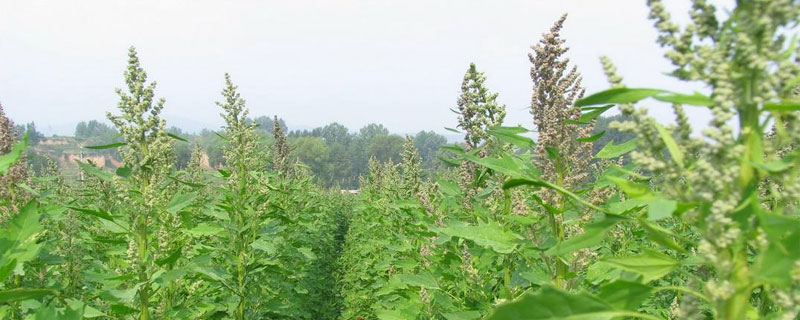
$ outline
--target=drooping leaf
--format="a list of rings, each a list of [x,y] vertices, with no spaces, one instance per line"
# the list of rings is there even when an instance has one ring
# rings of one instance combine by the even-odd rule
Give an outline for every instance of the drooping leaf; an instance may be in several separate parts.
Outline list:
[[[187,142],[189,141],[181,137],[171,133],[167,133],[167,136],[173,139],[178,140],[183,142]]]
[[[192,236],[198,237],[205,236],[215,235],[220,233],[224,231],[225,229],[215,226],[210,225],[205,223],[202,223],[197,226],[193,228],[188,230],[184,230],[184,232]]]
[[[52,289],[43,289],[21,288],[14,288],[16,289],[0,290],[0,304],[21,301],[31,299],[37,299],[51,295],[55,295],[59,291]]]
[[[192,204],[194,200],[198,197],[198,193],[190,193],[186,194],[176,193],[172,198],[167,207],[166,211],[172,214],[176,214],[186,207]]]
[[[516,301],[500,305],[494,311],[487,319],[492,320],[554,320],[558,319],[587,320],[610,319],[614,317],[629,316],[636,316],[635,312],[616,310],[609,304],[585,292],[571,293],[549,286],[544,286],[539,292],[526,294]]]
[[[155,263],[160,266],[176,263],[175,262],[181,257],[182,253],[182,249],[179,245],[171,254],[165,257],[155,260]]]
[[[440,289],[434,277],[429,273],[422,273],[420,274],[399,274],[395,276],[399,281],[407,285],[411,286],[420,287],[428,289]]]
[[[602,104],[608,104],[631,103],[665,92],[666,91],[658,89],[636,88],[613,88],[604,91],[598,92],[583,98],[576,101],[575,105],[579,107]]]
[[[671,217],[677,208],[677,202],[673,200],[664,199],[664,198],[659,197],[649,201],[648,206],[648,220],[652,221],[656,221]]]
[[[652,291],[650,286],[636,282],[633,282],[619,279],[615,281],[601,286],[598,292],[598,297],[613,307],[618,310],[623,310],[636,311]]]
[[[481,318],[481,313],[478,311],[462,311],[458,312],[444,313],[441,315],[447,320],[476,320]]]
[[[532,138],[527,137],[519,135],[523,133],[529,132],[529,130],[520,126],[514,127],[508,127],[496,126],[498,127],[493,127],[487,130],[487,133],[496,137],[500,140],[514,145],[521,148],[529,148],[535,144]]]
[[[636,149],[637,145],[637,138],[634,138],[627,141],[617,145],[615,145],[613,141],[609,141],[595,156],[595,158],[603,159],[616,158],[621,156]]]
[[[443,228],[435,228],[434,231],[461,238],[473,241],[478,245],[487,246],[497,252],[506,254],[511,253],[516,247],[520,237],[509,231],[504,229],[496,222],[491,221],[487,223],[480,222],[476,225],[472,225],[461,223],[452,223]]]
[[[605,237],[605,234],[614,226],[621,221],[626,220],[624,217],[608,214],[601,220],[586,226],[583,234],[570,238],[552,247],[544,252],[548,255],[555,256],[562,256],[577,250],[598,245],[602,242]]]
[[[76,160],[76,164],[80,165],[78,166],[89,174],[98,178],[104,181],[111,181],[113,176],[109,173],[88,163]]]
[[[779,103],[766,103],[764,109],[768,111],[796,111],[800,110],[800,101],[784,101]]]
[[[116,142],[118,143],[114,143],[102,145],[85,146],[82,148],[98,150],[116,148],[122,146],[127,145],[127,143],[121,142]]]
[[[114,218],[107,212],[102,209],[92,209],[75,207],[69,206],[68,208],[81,213],[87,214],[98,217],[105,220],[114,221]]]
[[[675,141],[670,133],[658,122],[654,121],[653,123],[656,128],[658,132],[660,137],[664,143],[668,150],[673,160],[681,169],[684,165],[684,157],[682,152]]]
[[[646,250],[639,255],[611,258],[605,259],[604,261],[624,270],[642,275],[644,282],[649,282],[660,278],[666,275],[679,266],[679,262],[673,258],[658,252],[651,250]]]
[[[588,137],[577,138],[576,140],[580,142],[593,142],[601,138],[605,135],[606,131],[603,131],[599,133]]]
[[[691,95],[677,93],[667,92],[669,93],[664,93],[653,96],[653,98],[660,101],[678,104],[690,105],[697,106],[713,106],[714,104],[713,100],[707,96],[697,92]]]

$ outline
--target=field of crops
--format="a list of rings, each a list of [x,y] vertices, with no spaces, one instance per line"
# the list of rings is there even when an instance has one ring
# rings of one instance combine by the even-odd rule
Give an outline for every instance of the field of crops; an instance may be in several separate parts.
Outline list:
[[[307,166],[291,157],[293,149],[276,117],[270,145],[259,138],[244,101],[228,74],[218,105],[226,126],[216,133],[225,141],[222,168],[210,170],[201,165],[203,150],[196,145],[186,168],[177,169],[174,148],[190,141],[169,132],[161,114],[164,106],[132,47],[117,108],[107,114],[123,141],[87,149],[116,149],[123,160],[115,170],[79,161],[80,177],[67,179],[55,165],[35,175],[25,163],[28,134],[16,132],[0,108],[0,319],[477,319],[797,319],[800,314],[800,140],[800,47],[797,43],[800,3],[793,0],[743,0],[723,19],[707,1],[694,0],[688,27],[675,25],[659,0],[649,0],[650,15],[676,79],[705,83],[708,93],[681,93],[626,84],[608,56],[600,58],[611,88],[585,94],[578,71],[570,65],[561,31],[564,15],[531,49],[531,128],[502,126],[506,112],[473,63],[466,72],[455,109],[464,142],[444,147],[441,160],[449,169],[425,173],[418,151],[409,137],[399,162],[370,160],[368,174],[360,178],[358,194],[320,186]],[[618,110],[626,120],[613,122],[609,127],[634,137],[624,142],[611,141],[595,152],[592,147],[606,132],[593,133],[596,120],[609,110]],[[693,129],[683,108],[705,108],[713,118],[706,128]],[[644,105],[675,110],[672,125],[648,116]]]

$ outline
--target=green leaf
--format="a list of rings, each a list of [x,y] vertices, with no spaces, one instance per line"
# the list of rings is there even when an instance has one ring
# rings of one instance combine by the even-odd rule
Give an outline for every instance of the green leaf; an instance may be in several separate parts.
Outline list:
[[[36,258],[42,244],[37,243],[37,235],[44,229],[40,222],[41,217],[41,213],[34,201],[31,201],[9,220],[0,234],[0,281],[5,281],[9,274],[16,269],[21,269],[21,265]]]
[[[19,160],[23,152],[28,146],[28,133],[26,132],[23,136],[22,140],[14,144],[11,151],[4,155],[0,155],[0,176],[6,175],[10,168],[16,164]]]
[[[186,194],[176,193],[172,198],[167,207],[166,211],[172,214],[176,214],[186,207],[192,204],[197,197],[198,197],[198,193],[190,193]]]
[[[640,224],[647,234],[648,238],[657,243],[667,248],[675,250],[682,253],[688,253],[688,251],[679,245],[672,239],[676,235],[671,231],[661,227],[655,224],[652,224],[640,218],[638,220]]]
[[[115,172],[116,175],[124,178],[128,178],[132,174],[132,170],[129,167],[123,166],[116,169]]]
[[[595,156],[595,158],[604,159],[612,158],[616,158],[623,155],[636,149],[637,145],[637,138],[634,138],[615,146],[613,141],[609,141]]]
[[[477,225],[470,225],[462,223],[452,223],[443,228],[434,228],[434,231],[461,238],[472,241],[481,246],[487,246],[499,253],[507,254],[512,252],[516,247],[519,237],[513,233],[504,229],[496,222],[492,221],[485,223],[479,221]]]
[[[225,229],[216,226],[212,226],[206,223],[202,223],[195,227],[189,230],[184,230],[184,232],[192,236],[197,237],[215,235],[220,233],[224,231]]]
[[[182,249],[180,246],[174,250],[169,256],[164,257],[160,259],[155,260],[155,262],[158,266],[162,266],[168,264],[173,264],[181,257],[182,253]]]
[[[399,281],[407,285],[411,286],[420,287],[428,289],[440,289],[436,281],[433,276],[429,273],[423,273],[421,274],[399,274],[395,276]]]
[[[480,158],[471,154],[465,154],[466,159],[479,165],[513,178],[520,177],[537,178],[540,174],[536,168],[529,162],[505,153],[499,158],[490,157]]]
[[[653,98],[660,101],[672,103],[677,104],[681,104],[699,106],[713,106],[714,104],[712,99],[698,92],[693,93],[695,94],[690,95],[668,92],[670,93],[664,93],[653,96]]]
[[[613,176],[605,176],[604,179],[609,181],[613,183],[621,190],[630,197],[635,199],[640,198],[648,199],[652,197],[652,193],[647,185],[640,183],[633,182],[626,179]]]
[[[121,142],[116,142],[118,143],[114,143],[102,145],[84,146],[83,148],[96,150],[107,149],[116,148],[122,146],[127,145],[127,143]]]
[[[112,216],[107,212],[101,209],[94,210],[85,208],[80,208],[76,207],[68,206],[68,208],[81,213],[87,214],[101,218],[110,221],[114,221],[113,216]]]
[[[76,160],[76,164],[77,162],[78,166],[89,174],[99,178],[104,181],[110,181],[113,179],[111,174],[100,169],[91,164]]]
[[[648,203],[648,220],[652,221],[656,221],[671,217],[677,208],[677,202],[673,200],[664,199],[659,197],[652,200]]]
[[[606,131],[603,131],[599,133],[588,137],[577,138],[576,141],[583,142],[593,142],[599,139],[605,135]]]
[[[684,157],[682,152],[675,141],[670,133],[660,124],[656,121],[653,121],[654,126],[657,128],[660,137],[665,144],[671,156],[673,161],[679,166],[677,167],[683,168],[684,164]]]
[[[658,279],[668,274],[678,266],[679,262],[673,258],[658,252],[650,250],[646,250],[641,254],[633,256],[628,256],[616,258],[610,258],[603,260],[609,263],[620,269],[639,274],[643,276],[643,282],[649,282]]]
[[[183,141],[183,142],[187,142],[189,141],[185,139],[176,135],[171,133],[167,133],[167,136],[176,140]]]
[[[766,103],[764,109],[768,111],[796,111],[800,110],[800,101],[784,101],[780,103]]]
[[[460,134],[463,133],[458,130],[453,128],[446,127],[443,129],[456,133]]]
[[[21,301],[31,299],[38,299],[46,296],[53,295],[57,294],[58,290],[48,289],[42,289],[20,288],[16,288],[14,289],[4,290],[0,290],[0,303],[7,303]]]
[[[758,214],[760,224],[766,234],[769,244],[765,251],[758,256],[757,258],[755,275],[763,282],[783,288],[789,286],[793,283],[792,273],[796,271],[796,267],[795,262],[800,260],[800,227],[800,219],[784,215],[761,211]]]
[[[579,107],[602,104],[610,104],[631,103],[666,92],[666,91],[658,89],[636,88],[614,88],[592,94],[576,101],[575,105]]]
[[[616,281],[603,285],[598,292],[598,297],[613,307],[618,310],[623,310],[636,311],[641,305],[644,300],[648,298],[652,291],[652,287],[640,283],[623,280],[616,280]]]
[[[442,316],[447,320],[476,320],[481,318],[481,313],[478,311],[463,311],[459,312],[443,313]]]
[[[498,306],[487,319],[492,320],[554,320],[559,319],[582,320],[589,320],[608,319],[625,316],[632,317],[641,317],[652,319],[656,318],[627,311],[614,310],[611,305],[585,292],[571,293],[549,286],[545,286],[538,293],[526,294],[516,301]]]
[[[315,260],[318,258],[317,257],[312,250],[312,249],[306,247],[302,247],[297,249],[298,251],[299,252],[308,259],[311,260]]]
[[[529,132],[529,130],[520,126],[514,127],[508,127],[496,126],[498,127],[493,127],[487,130],[487,133],[498,138],[500,140],[517,146],[521,148],[528,148],[532,147],[535,143],[531,138],[519,135],[520,134]]]
[[[545,253],[551,256],[562,256],[577,250],[598,245],[602,242],[605,237],[605,234],[620,221],[626,220],[626,218],[620,216],[607,214],[603,220],[601,220],[586,226],[583,234],[570,238],[548,249]]]
[[[605,106],[599,107],[587,107],[582,109],[589,111],[582,114],[577,122],[579,124],[588,124],[591,120],[595,119],[602,114],[608,110],[614,107],[614,104],[610,104]]]

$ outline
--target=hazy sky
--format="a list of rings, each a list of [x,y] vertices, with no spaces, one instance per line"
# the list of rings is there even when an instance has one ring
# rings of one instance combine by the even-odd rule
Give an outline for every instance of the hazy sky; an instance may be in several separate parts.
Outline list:
[[[106,110],[115,112],[117,98],[113,88],[122,86],[128,46],[135,45],[150,79],[158,81],[156,96],[166,98],[165,115],[169,124],[193,130],[203,127],[217,128],[221,123],[217,106],[225,72],[229,72],[245,98],[252,115],[279,115],[293,128],[318,126],[337,121],[354,130],[370,122],[384,123],[392,132],[407,133],[455,126],[456,116],[449,109],[454,108],[463,75],[471,61],[488,76],[488,85],[508,107],[507,125],[533,126],[528,110],[531,91],[529,49],[563,12],[569,14],[563,33],[570,48],[569,57],[577,64],[589,92],[608,88],[598,59],[602,54],[612,57],[629,86],[666,88],[688,92],[702,88],[679,83],[661,74],[670,68],[655,40],[655,33],[649,20],[644,0],[520,1],[361,0],[221,1],[200,0],[160,1],[84,0],[80,1],[0,0],[0,102],[15,122],[35,121],[45,133],[71,134],[78,120],[104,119]],[[676,19],[686,19],[689,0],[666,1]],[[703,124],[708,117],[699,109],[689,108],[694,123]],[[650,109],[662,119],[671,119],[671,110],[659,107]]]

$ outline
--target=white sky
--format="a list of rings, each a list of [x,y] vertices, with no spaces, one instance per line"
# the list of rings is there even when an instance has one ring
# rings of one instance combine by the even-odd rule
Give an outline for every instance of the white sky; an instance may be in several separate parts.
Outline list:
[[[156,95],[167,99],[164,113],[170,124],[192,131],[204,127],[216,128],[222,123],[215,101],[220,100],[224,72],[230,73],[247,101],[252,115],[279,115],[293,128],[318,126],[337,121],[354,130],[370,122],[382,123],[394,132],[404,133],[455,127],[456,115],[448,110],[455,106],[463,74],[471,61],[488,76],[488,85],[508,107],[507,125],[533,126],[528,110],[531,90],[527,52],[561,14],[570,13],[563,32],[570,50],[569,55],[582,73],[589,93],[608,88],[598,58],[606,54],[615,61],[628,86],[665,88],[689,92],[703,88],[679,83],[661,74],[671,69],[654,41],[656,35],[649,20],[644,0],[519,1],[435,0],[334,0],[249,1],[173,0],[168,1],[88,0],[78,1],[0,0],[0,100],[9,116],[18,123],[33,121],[46,133],[71,134],[78,120],[104,119],[106,110],[115,112],[117,98],[113,88],[122,86],[128,46],[135,45],[150,79],[158,82]],[[676,19],[686,21],[689,0],[674,0],[666,3]],[[704,125],[708,117],[701,110],[689,107],[694,124]],[[661,119],[673,119],[669,108],[650,108]]]

